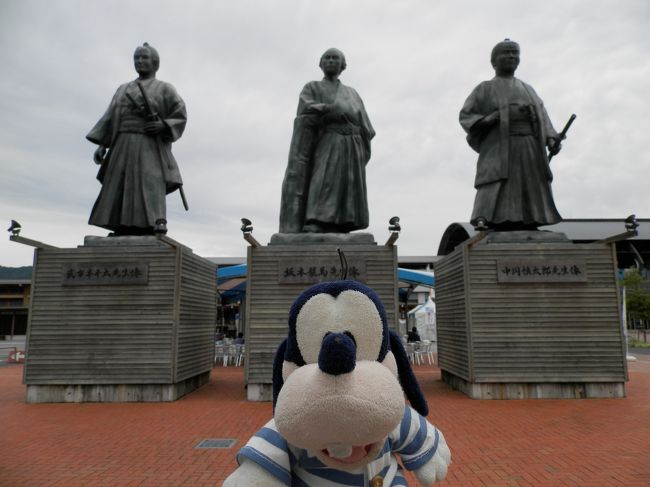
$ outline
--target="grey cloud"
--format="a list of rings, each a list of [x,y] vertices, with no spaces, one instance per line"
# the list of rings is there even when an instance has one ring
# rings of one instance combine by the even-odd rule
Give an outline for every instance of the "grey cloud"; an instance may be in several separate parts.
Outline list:
[[[188,104],[188,130],[173,148],[182,170],[191,210],[185,213],[176,194],[168,198],[170,233],[202,255],[246,255],[238,218],[251,217],[259,241],[267,241],[277,229],[280,193],[299,91],[305,82],[319,78],[318,59],[323,50],[334,45],[345,52],[349,65],[341,80],[360,92],[377,131],[368,172],[371,231],[381,243],[387,236],[387,219],[398,213],[405,228],[399,242],[399,254],[434,254],[448,223],[468,220],[474,195],[472,186],[476,156],[465,142],[457,112],[474,85],[493,75],[489,60],[491,45],[506,36],[520,41],[522,48],[521,78],[531,83],[543,98],[558,129],[572,112],[579,114],[562,152],[553,162],[555,199],[564,217],[623,217],[635,211],[640,217],[650,213],[645,187],[650,177],[650,156],[647,149],[647,81],[650,77],[649,5],[647,1],[567,0],[520,4],[516,0],[435,2],[423,0],[391,1],[316,1],[294,0],[228,2],[198,1],[178,3],[112,1],[103,3],[78,1],[50,2],[4,2],[0,8],[0,60],[4,69],[0,84],[0,119],[1,220],[19,219],[29,236],[65,246],[80,245],[84,235],[106,233],[85,223],[99,189],[92,157],[93,146],[83,138],[107,106],[118,85],[135,77],[131,59],[134,47],[148,40],[161,54],[160,78],[173,83]],[[31,252],[0,238],[1,265],[29,265]]]

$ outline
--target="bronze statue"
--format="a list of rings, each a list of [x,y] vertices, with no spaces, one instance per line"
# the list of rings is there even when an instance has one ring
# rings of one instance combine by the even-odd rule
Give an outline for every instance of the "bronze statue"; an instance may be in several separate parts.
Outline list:
[[[559,153],[561,136],[554,129],[541,100],[531,86],[513,76],[520,62],[520,49],[517,43],[506,39],[495,46],[492,51],[491,60],[496,75],[493,79],[480,83],[467,98],[459,116],[460,122],[467,134],[467,142],[479,155],[474,186],[477,190],[471,221],[479,229],[490,228],[497,230],[533,230],[539,226],[558,223],[562,219],[554,204],[551,188],[552,175],[546,150],[547,146],[551,156]]]
[[[371,154],[371,140],[375,134],[361,99],[355,90],[342,84],[338,78],[347,65],[343,52],[333,48],[326,51],[320,59],[320,67],[325,75],[322,81],[313,81],[306,84],[300,95],[291,144],[288,163],[283,183],[280,219],[280,233],[316,232],[321,233],[345,233],[368,227],[369,221],[365,169]]]
[[[151,46],[146,43],[135,50],[134,63],[138,78],[119,87],[106,112],[85,138],[99,146],[94,154],[94,161],[101,166],[96,178],[103,184],[90,216],[89,223],[114,231],[114,235],[144,235],[153,234],[156,221],[166,218],[166,194],[182,188],[182,180],[177,163],[171,151],[171,144],[181,137],[187,121],[185,104],[172,85],[154,78],[160,62],[158,52]]]

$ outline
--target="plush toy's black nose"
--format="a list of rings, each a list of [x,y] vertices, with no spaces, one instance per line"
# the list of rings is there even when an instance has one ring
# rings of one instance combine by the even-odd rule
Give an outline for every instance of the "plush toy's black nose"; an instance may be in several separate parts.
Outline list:
[[[318,359],[319,368],[325,373],[333,375],[338,375],[351,372],[355,368],[356,360],[356,344],[354,338],[349,333],[327,333],[323,339]]]

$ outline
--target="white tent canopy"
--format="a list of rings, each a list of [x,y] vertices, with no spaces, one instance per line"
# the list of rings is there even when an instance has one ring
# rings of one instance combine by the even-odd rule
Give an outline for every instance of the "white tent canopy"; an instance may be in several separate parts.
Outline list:
[[[436,306],[430,296],[425,303],[413,309],[408,313],[409,321],[409,327],[416,326],[421,339],[424,340],[436,341],[436,330],[435,307]]]

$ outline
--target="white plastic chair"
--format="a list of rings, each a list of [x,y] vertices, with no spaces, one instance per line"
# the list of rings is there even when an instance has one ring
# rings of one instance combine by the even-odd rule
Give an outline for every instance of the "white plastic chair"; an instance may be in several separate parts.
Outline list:
[[[416,360],[416,346],[414,342],[409,342],[404,345],[407,356],[410,362],[414,365]]]
[[[237,352],[236,345],[231,344],[224,347],[224,366],[227,366],[232,362],[233,365],[236,365],[237,359]]]
[[[429,365],[433,365],[434,359],[432,349],[432,343],[428,340],[424,340],[417,343],[415,354],[415,358],[419,365],[421,361],[422,365],[426,358],[429,364]]]
[[[236,345],[235,346],[235,364],[236,366],[240,366],[243,364],[245,351],[245,345],[243,344],[238,344]]]
[[[225,362],[225,352],[224,345],[222,344],[215,344],[215,349],[214,362],[216,365],[217,361]]]

